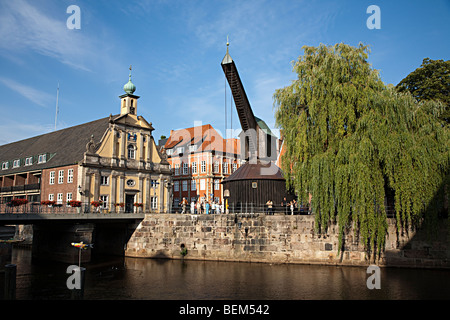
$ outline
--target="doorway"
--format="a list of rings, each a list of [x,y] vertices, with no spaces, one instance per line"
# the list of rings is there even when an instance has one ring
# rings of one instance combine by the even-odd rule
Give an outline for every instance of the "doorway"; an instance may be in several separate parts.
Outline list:
[[[125,213],[132,213],[134,211],[135,195],[131,194],[126,194],[125,197]]]

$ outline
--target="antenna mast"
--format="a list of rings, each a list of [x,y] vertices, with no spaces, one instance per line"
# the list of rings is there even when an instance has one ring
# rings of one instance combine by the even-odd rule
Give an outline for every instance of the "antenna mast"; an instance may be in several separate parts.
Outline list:
[[[55,120],[55,126],[54,130],[56,131],[57,122],[57,118],[59,110],[58,104],[59,92],[59,82],[58,80],[57,92],[56,101],[56,105]]]

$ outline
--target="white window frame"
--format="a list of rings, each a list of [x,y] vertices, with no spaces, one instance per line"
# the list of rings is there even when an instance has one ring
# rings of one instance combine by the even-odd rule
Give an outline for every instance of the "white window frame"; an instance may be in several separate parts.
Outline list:
[[[215,179],[214,182],[214,190],[220,190],[220,181],[219,179]]]
[[[58,184],[63,184],[64,182],[64,170],[59,170],[58,173]]]
[[[100,180],[100,185],[106,186],[109,185],[109,176],[103,175],[101,175]]]
[[[101,195],[100,198],[101,202],[102,200],[101,208],[104,209],[108,209],[108,195]]]
[[[151,208],[152,210],[157,209],[158,201],[158,197],[156,196],[152,196],[151,199]]]
[[[184,162],[186,163],[183,163],[183,175],[188,175],[189,173],[189,168],[188,163]]]
[[[43,163],[47,162],[46,161],[46,154],[42,154],[38,156],[38,164]]]
[[[67,182],[68,183],[73,183],[73,179],[74,169],[68,169]]]
[[[173,153],[173,149],[166,149],[166,154],[168,155],[172,155]]]
[[[187,180],[183,180],[182,183],[182,191],[187,191]]]
[[[7,170],[9,167],[9,163],[7,162],[3,162],[2,165],[2,170]]]
[[[66,196],[66,201],[68,207],[70,205],[67,203],[73,199],[73,194],[71,193],[67,193]]]
[[[15,159],[13,162],[13,168],[17,168],[20,167],[20,159]]]
[[[179,147],[176,149],[176,153],[179,154],[184,154],[184,147]]]
[[[228,174],[228,164],[225,160],[223,163],[223,172],[224,174]]]
[[[178,163],[179,164],[175,164],[174,173],[174,175],[179,175],[180,171],[179,168],[180,170],[180,164]]]
[[[127,153],[128,159],[134,160],[136,155],[136,151],[135,146],[134,146],[130,144],[131,145],[128,145],[127,149]]]
[[[206,180],[204,179],[200,179],[200,190],[206,190]]]
[[[51,171],[49,177],[49,183],[50,185],[54,185],[55,183],[55,171]]]
[[[220,173],[220,166],[218,161],[215,161],[214,164],[213,169],[214,167],[214,173]]]
[[[196,180],[194,179],[192,180],[191,181],[191,191],[196,191]]]
[[[190,153],[191,152],[195,152],[197,149],[197,145],[190,145],[189,148]]]
[[[29,166],[33,164],[32,158],[34,157],[27,157],[25,160],[25,166]]]
[[[63,202],[63,193],[57,193],[57,204],[62,204]]]
[[[49,194],[49,201],[54,201],[54,194]]]
[[[233,163],[232,166],[233,169],[232,170],[233,174],[237,169],[237,163]]]
[[[192,174],[197,174],[197,162],[192,162],[191,164],[191,168]]]
[[[203,160],[201,162],[201,173],[206,173],[206,162],[207,161]]]

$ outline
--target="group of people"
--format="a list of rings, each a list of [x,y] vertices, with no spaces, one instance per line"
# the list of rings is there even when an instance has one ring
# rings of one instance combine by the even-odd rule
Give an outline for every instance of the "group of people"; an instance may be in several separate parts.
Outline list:
[[[283,210],[286,215],[290,213],[292,215],[297,214],[299,210],[299,206],[297,201],[294,198],[293,200],[288,202],[285,196],[281,203],[281,206]],[[272,215],[273,215],[274,211],[274,204],[272,200],[268,200],[266,203],[267,209],[267,214]]]
[[[197,202],[193,201],[191,201],[190,206],[190,213],[193,214],[217,214],[224,213],[224,206],[222,202],[222,204],[218,201],[211,201],[202,199],[198,199]],[[186,198],[183,198],[182,203],[181,201],[182,214],[189,213],[187,212],[188,208],[188,204],[189,204]]]

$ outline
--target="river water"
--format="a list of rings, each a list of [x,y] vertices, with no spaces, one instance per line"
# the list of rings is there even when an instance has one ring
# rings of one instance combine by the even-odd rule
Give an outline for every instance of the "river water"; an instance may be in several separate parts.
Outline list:
[[[277,265],[254,263],[148,259],[109,257],[102,257],[82,266],[86,268],[85,300],[258,300],[382,300],[450,299],[450,270],[405,269],[401,268],[380,268],[380,289],[368,289],[366,282],[370,275],[364,267],[348,267],[297,265]],[[51,262],[37,262],[31,260],[31,249],[15,249],[13,251],[12,263],[17,265],[16,296],[17,300],[63,300],[70,299],[70,291],[66,286],[66,281],[70,275],[66,273],[68,264]],[[0,280],[0,298],[2,298],[4,281],[2,274]]]

